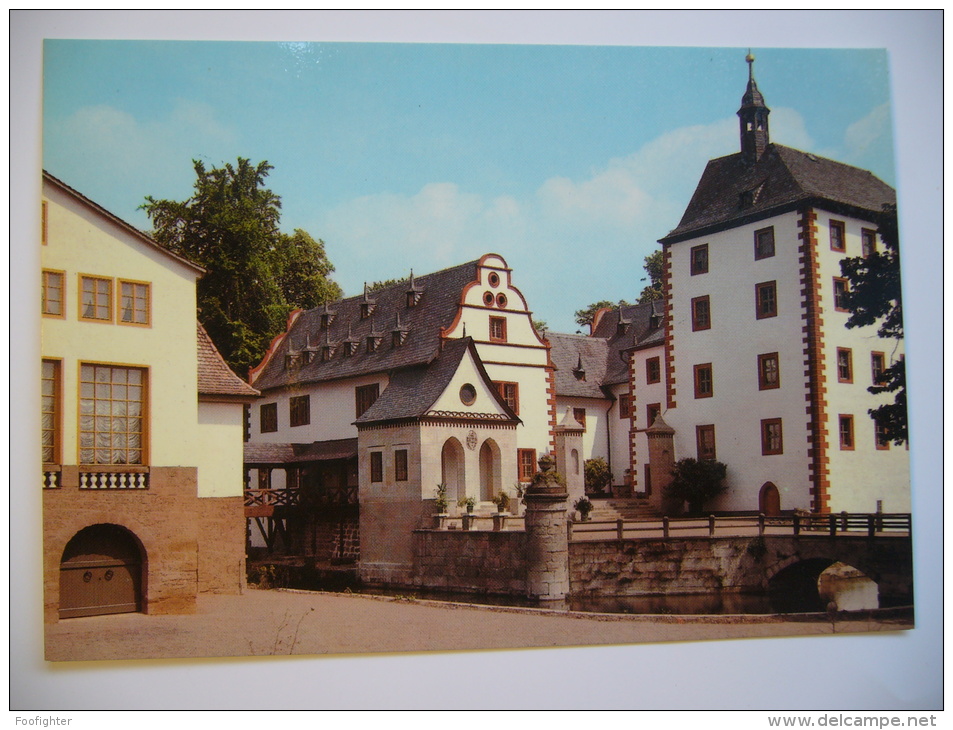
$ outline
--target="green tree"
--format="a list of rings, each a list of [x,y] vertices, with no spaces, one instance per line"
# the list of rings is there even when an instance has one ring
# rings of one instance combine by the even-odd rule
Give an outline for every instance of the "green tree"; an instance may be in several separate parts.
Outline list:
[[[629,306],[629,302],[621,299],[618,303],[614,303],[607,300],[592,303],[587,308],[575,311],[575,321],[579,326],[591,325],[597,312],[601,309],[606,308],[612,309],[624,306]]]
[[[409,281],[409,276],[407,277],[376,281],[367,285],[367,288],[369,293],[400,283]]]
[[[663,299],[662,285],[664,273],[664,262],[662,250],[658,250],[645,257],[643,266],[650,282],[648,286],[644,287],[637,302],[640,304]],[[641,281],[645,281],[644,277]]]
[[[648,286],[644,287],[637,302],[640,304],[662,299],[662,286],[664,262],[662,251],[658,250],[644,258],[644,269],[650,282]],[[616,303],[606,300],[601,300],[575,312],[575,320],[578,325],[583,326],[591,325],[597,312],[604,308],[613,309],[631,305],[627,300],[621,300]]]
[[[672,471],[673,480],[665,489],[665,496],[677,502],[688,502],[690,514],[701,514],[707,502],[726,491],[727,487],[723,483],[727,470],[726,464],[711,460],[697,460],[693,458],[685,458],[677,461]]]
[[[288,312],[297,307],[312,307],[340,296],[340,289],[328,276],[334,270],[325,254],[324,245],[300,229],[288,236],[279,230],[281,199],[264,185],[272,166],[265,161],[255,165],[240,157],[236,163],[208,170],[201,161],[192,160],[196,176],[193,196],[185,201],[158,200],[148,195],[142,207],[153,221],[153,237],[162,245],[204,267],[208,273],[197,283],[198,317],[228,364],[242,375],[261,360],[271,339],[283,330]]]
[[[879,323],[878,337],[900,341],[903,337],[903,320],[897,209],[895,205],[885,205],[881,213],[877,228],[884,248],[863,257],[848,258],[841,261],[841,270],[849,284],[844,303],[850,313],[846,325],[849,329]],[[883,374],[881,382],[867,389],[873,394],[892,393],[895,401],[868,410],[869,415],[884,429],[885,437],[898,445],[908,441],[905,369],[905,358],[901,355]]]
[[[607,463],[602,457],[586,460],[584,464],[585,492],[592,494],[602,494],[612,483],[612,475]]]

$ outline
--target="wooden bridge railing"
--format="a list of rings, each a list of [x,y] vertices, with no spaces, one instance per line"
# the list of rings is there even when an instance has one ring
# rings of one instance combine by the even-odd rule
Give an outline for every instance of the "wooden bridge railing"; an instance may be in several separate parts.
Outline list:
[[[300,504],[300,490],[296,489],[246,489],[244,492],[244,503],[245,507],[260,507],[293,506]]]
[[[681,537],[767,535],[865,535],[869,537],[888,535],[911,535],[911,515],[907,513],[842,513],[832,514],[799,514],[770,517],[764,515],[712,516],[705,518],[664,518],[653,520],[627,521],[622,520],[570,522],[568,528],[570,539],[649,539]]]

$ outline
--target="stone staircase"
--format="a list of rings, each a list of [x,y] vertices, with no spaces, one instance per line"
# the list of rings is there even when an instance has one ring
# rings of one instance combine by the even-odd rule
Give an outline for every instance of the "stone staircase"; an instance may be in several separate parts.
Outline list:
[[[590,515],[590,520],[598,521],[617,520],[632,521],[656,519],[660,519],[661,515],[649,502],[648,497],[632,497],[626,498],[592,499],[593,509]]]

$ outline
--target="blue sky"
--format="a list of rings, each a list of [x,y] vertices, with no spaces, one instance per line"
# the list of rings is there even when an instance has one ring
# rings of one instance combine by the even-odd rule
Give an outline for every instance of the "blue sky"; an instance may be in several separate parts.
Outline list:
[[[744,48],[690,48],[595,46],[46,40],[44,48],[43,167],[121,217],[146,230],[150,222],[137,207],[146,195],[185,200],[194,180],[193,157],[215,166],[242,156],[275,165],[268,185],[283,201],[282,229],[303,228],[323,241],[345,294],[359,293],[364,282],[441,269],[493,251],[505,256],[536,317],[558,331],[576,331],[572,312],[600,299],[635,299],[643,285],[642,261],[679,219],[708,159],[738,151],[737,111],[747,78]],[[895,185],[887,56],[883,50],[792,50],[755,48],[755,76],[770,108],[772,140],[860,166]]]

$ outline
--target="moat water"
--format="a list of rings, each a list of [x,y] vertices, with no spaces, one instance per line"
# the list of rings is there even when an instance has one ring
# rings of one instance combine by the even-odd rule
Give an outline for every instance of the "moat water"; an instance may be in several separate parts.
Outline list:
[[[562,601],[538,601],[519,596],[493,595],[412,588],[387,589],[360,585],[351,571],[334,573],[292,568],[284,573],[276,585],[301,590],[385,596],[410,600],[431,600],[480,605],[551,609],[597,613],[644,615],[751,615],[825,613],[831,592],[851,591],[853,587],[848,580],[842,586],[828,585],[823,599],[819,593],[816,580],[794,582],[779,586],[764,595],[729,592],[702,594],[678,594],[643,596],[575,596]],[[874,592],[873,603],[850,607],[856,610],[891,608],[900,605],[881,601],[878,607]],[[842,609],[850,609],[842,603]]]

